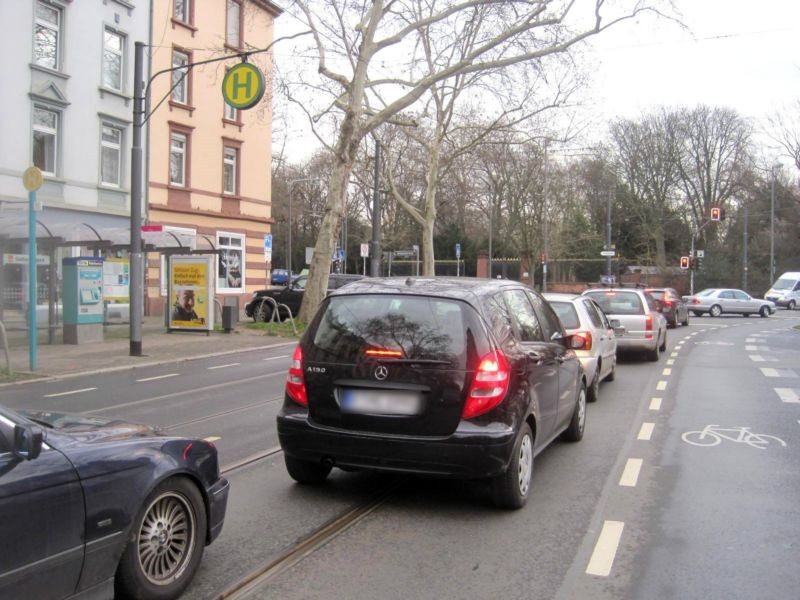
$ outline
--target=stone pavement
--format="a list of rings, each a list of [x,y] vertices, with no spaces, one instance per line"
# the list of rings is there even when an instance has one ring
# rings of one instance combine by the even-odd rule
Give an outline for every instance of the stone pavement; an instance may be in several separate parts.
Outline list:
[[[285,344],[289,349],[296,340],[292,338],[266,336],[263,331],[251,330],[244,327],[247,321],[241,321],[231,333],[211,332],[208,336],[203,332],[166,332],[162,317],[145,317],[142,327],[142,357],[129,356],[129,324],[109,325],[105,327],[105,338],[103,342],[77,345],[46,344],[46,334],[40,334],[38,345],[38,363],[34,374],[39,377],[58,377],[113,370],[119,370],[236,352],[245,349],[253,349]],[[27,341],[22,331],[9,331],[11,367],[15,373],[29,373],[29,355]],[[6,369],[6,358],[0,343],[0,369]]]

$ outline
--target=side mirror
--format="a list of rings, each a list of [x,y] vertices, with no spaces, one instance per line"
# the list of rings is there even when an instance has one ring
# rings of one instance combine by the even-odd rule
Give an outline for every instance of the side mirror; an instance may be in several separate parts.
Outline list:
[[[40,455],[43,444],[43,433],[41,428],[35,425],[22,425],[16,424],[14,430],[14,444],[13,451],[16,456],[25,460],[31,460],[35,459]]]
[[[610,324],[616,336],[620,336],[626,334],[626,329],[617,318],[610,320]]]

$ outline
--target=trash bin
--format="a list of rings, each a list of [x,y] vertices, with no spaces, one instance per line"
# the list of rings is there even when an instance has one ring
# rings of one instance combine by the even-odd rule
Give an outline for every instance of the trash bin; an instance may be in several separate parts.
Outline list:
[[[235,317],[235,313],[236,307],[227,305],[222,307],[222,325],[223,329],[226,333],[230,333],[233,329],[236,321]]]

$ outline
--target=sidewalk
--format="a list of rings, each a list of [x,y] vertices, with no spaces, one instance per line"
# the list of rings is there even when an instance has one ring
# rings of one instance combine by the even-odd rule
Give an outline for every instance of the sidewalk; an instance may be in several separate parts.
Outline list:
[[[231,353],[242,350],[285,344],[290,347],[295,340],[291,338],[267,336],[264,332],[245,328],[246,321],[241,321],[231,333],[211,332],[208,336],[203,332],[166,332],[162,317],[145,317],[142,327],[142,357],[130,357],[129,324],[109,325],[105,327],[104,342],[76,345],[64,345],[60,343],[60,330],[57,344],[50,345],[46,343],[46,333],[40,333],[37,349],[38,367],[32,374],[29,368],[29,353],[27,341],[19,331],[9,333],[11,366],[15,374],[29,374],[23,379],[50,377],[133,368],[212,355]],[[5,356],[0,344],[0,369],[5,370],[6,365]]]

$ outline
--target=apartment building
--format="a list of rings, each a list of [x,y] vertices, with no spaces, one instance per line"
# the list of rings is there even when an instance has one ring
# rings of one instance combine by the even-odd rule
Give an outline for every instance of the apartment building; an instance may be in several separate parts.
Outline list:
[[[250,110],[235,110],[225,103],[220,89],[226,70],[240,61],[236,53],[266,48],[272,42],[274,21],[282,11],[268,0],[154,0],[150,68],[153,73],[172,68],[177,69],[156,77],[151,84],[150,106],[163,102],[150,117],[148,224],[161,226],[173,238],[197,249],[217,249],[215,293],[220,301],[236,297],[243,308],[245,295],[267,284],[268,267],[264,259],[264,235],[271,231],[271,110],[269,94]],[[165,254],[148,254],[146,273],[147,312],[160,315],[168,303]],[[268,52],[251,55],[248,60],[260,68],[269,81],[271,57]],[[189,68],[190,64],[226,56],[231,59]]]
[[[9,259],[26,251],[18,233],[27,229],[27,193],[22,184],[23,171],[34,164],[44,173],[44,183],[37,195],[42,207],[37,214],[39,238],[60,238],[64,242],[55,257],[59,264],[63,256],[86,251],[66,243],[101,239],[126,244],[130,210],[130,162],[134,42],[149,40],[150,2],[135,0],[1,0],[0,5],[0,56],[0,91],[0,252],[3,256],[2,289],[7,308],[20,303],[26,267],[9,263]],[[44,268],[40,281],[48,275]]]

